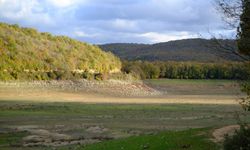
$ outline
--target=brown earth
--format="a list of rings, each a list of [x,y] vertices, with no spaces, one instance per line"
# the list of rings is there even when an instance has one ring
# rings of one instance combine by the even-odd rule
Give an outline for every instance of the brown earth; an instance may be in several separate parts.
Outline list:
[[[213,140],[216,142],[223,142],[225,138],[225,134],[226,135],[230,136],[234,134],[235,130],[239,130],[240,126],[238,125],[229,125],[231,126],[227,126],[214,130],[212,134],[214,138]]]
[[[111,80],[102,82],[96,81],[92,81],[83,80],[79,81],[51,81],[43,82],[45,81],[27,82],[0,82],[0,100],[20,100],[56,102],[73,102],[96,103],[126,103],[145,104],[143,103],[155,104],[164,103],[169,104],[173,103],[188,104],[238,104],[239,95],[233,94],[217,94],[213,95],[209,94],[196,94],[194,90],[198,91],[196,87],[189,87],[181,86],[177,87],[176,85],[166,87],[171,91],[169,93],[167,89],[161,90],[157,89],[142,83],[143,82],[137,82],[121,81]],[[182,91],[191,91],[187,94],[174,93],[174,89],[178,90],[182,87]],[[220,91],[224,91],[220,87],[213,86],[213,92],[217,87]],[[202,87],[204,92],[206,89],[206,87]],[[194,89],[192,95],[192,88]]]
[[[53,146],[53,147],[69,145],[79,144],[83,145],[90,144],[106,140],[109,140],[115,138],[115,136],[109,135],[105,132],[109,130],[108,129],[97,126],[87,126],[82,129],[86,131],[85,136],[76,136],[63,133],[59,133],[57,132],[62,132],[66,129],[62,129],[58,130],[59,128],[58,126],[57,130],[59,131],[49,131],[48,129],[44,129],[40,126],[28,125],[25,126],[22,126],[14,127],[15,132],[27,132],[28,136],[23,137],[22,142],[22,146],[26,147],[45,146]]]

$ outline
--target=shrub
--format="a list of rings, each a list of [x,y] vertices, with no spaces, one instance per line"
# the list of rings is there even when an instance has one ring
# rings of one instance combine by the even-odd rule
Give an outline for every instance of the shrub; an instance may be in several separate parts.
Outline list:
[[[121,73],[115,73],[109,74],[108,79],[123,80],[134,81],[132,80],[141,79],[137,76],[133,76],[132,73],[128,74],[129,73],[123,73],[119,72]]]
[[[48,74],[45,72],[40,72],[38,73],[37,73],[35,77],[37,77],[34,79],[39,80],[49,80]],[[31,78],[31,77],[30,76],[30,78]]]
[[[21,72],[20,70],[19,72],[16,72],[16,79],[18,79],[18,80],[26,80],[27,79],[27,80],[31,78],[28,78],[29,73],[26,73],[26,72]],[[32,79],[32,78],[31,79]]]
[[[11,71],[13,72],[10,72],[11,77],[15,79],[18,79],[18,73],[15,71]]]
[[[38,33],[36,29],[30,28],[22,28],[24,33],[28,35],[28,36],[35,37],[39,34]]]
[[[0,72],[0,80],[7,81],[8,80],[12,80],[13,78],[10,74],[9,72],[1,71]]]
[[[52,72],[47,72],[47,75],[49,79],[54,80],[58,77],[57,76],[54,71]]]
[[[56,75],[56,79],[59,80],[69,80],[73,79],[73,76],[71,72],[69,71],[54,71],[55,75]]]
[[[98,73],[94,75],[95,80],[102,81],[102,80],[106,80],[108,77],[108,75],[106,74]]]
[[[250,111],[250,80],[249,80],[242,82],[241,87],[242,87],[242,91],[246,93],[248,95],[246,97],[242,98],[240,103],[243,109],[247,111]]]
[[[72,75],[74,79],[81,79],[82,77],[81,73],[79,73],[73,72]]]
[[[86,72],[85,72],[83,73],[82,74],[82,78],[89,80],[93,80],[94,79],[94,75],[90,73]]]
[[[224,146],[224,150],[249,150],[250,148],[250,127],[246,125],[241,125],[240,130],[234,132],[236,133],[232,136],[231,137],[227,135],[225,138],[225,140],[223,144]]]

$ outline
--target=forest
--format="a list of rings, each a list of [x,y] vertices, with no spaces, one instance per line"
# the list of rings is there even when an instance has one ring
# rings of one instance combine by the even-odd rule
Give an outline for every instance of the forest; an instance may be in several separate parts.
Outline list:
[[[166,62],[158,61],[154,62],[142,61],[123,61],[123,64],[122,71],[126,73],[130,73],[142,79],[156,79],[160,78],[177,79],[234,79],[238,80],[245,79],[248,75],[246,65],[240,62],[234,62],[214,63],[210,63],[188,62],[169,62],[171,61]]]

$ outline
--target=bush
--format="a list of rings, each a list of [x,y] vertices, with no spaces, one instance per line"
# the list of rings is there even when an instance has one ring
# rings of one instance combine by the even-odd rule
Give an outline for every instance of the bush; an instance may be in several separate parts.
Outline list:
[[[141,79],[137,76],[133,76],[133,74],[131,73],[127,74],[129,73],[123,73],[119,72],[121,73],[115,73],[109,74],[108,79],[121,80],[133,81],[139,79]]]
[[[54,71],[52,72],[47,72],[47,77],[48,75],[49,79],[54,80],[58,77],[57,76]]]
[[[81,79],[82,77],[81,73],[79,73],[73,72],[72,74],[74,79],[76,80],[77,79]]]
[[[242,89],[242,91],[246,93],[248,95],[246,97],[242,98],[240,103],[243,109],[247,111],[250,111],[250,80],[246,80],[248,81],[243,81],[241,85]]]
[[[45,72],[39,72],[35,75],[35,79],[38,80],[49,80],[48,74]],[[30,77],[28,78],[33,78],[31,77]]]
[[[54,80],[69,80],[73,79],[73,73],[69,71],[51,71],[53,72],[48,72],[47,75],[49,79]]]
[[[89,80],[93,80],[94,79],[94,75],[88,72],[84,72],[83,74],[82,72],[82,78]]]
[[[10,76],[11,74],[12,78],[17,80],[18,78],[18,73],[16,71],[12,71],[11,73],[10,71]]]
[[[7,81],[8,80],[12,80],[13,79],[12,75],[8,72],[2,71],[0,71],[0,80]]]
[[[73,76],[71,72],[69,71],[56,71],[54,72],[56,76],[57,81],[58,80],[69,80],[73,79]]]
[[[108,75],[106,74],[98,73],[94,75],[95,80],[102,81],[102,80],[106,80],[108,77]]]
[[[241,125],[241,127],[239,131],[235,131],[235,134],[232,136],[231,137],[227,135],[225,138],[225,140],[223,144],[224,146],[224,150],[250,150],[250,130],[249,126],[243,125]]]

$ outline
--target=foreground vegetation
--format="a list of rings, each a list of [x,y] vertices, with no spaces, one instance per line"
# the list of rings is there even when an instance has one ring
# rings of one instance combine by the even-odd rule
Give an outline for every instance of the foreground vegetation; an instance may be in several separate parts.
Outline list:
[[[45,130],[55,134],[60,133],[68,136],[71,138],[57,140],[52,138],[52,142],[63,142],[77,139],[81,141],[90,140],[99,140],[104,142],[92,144],[90,143],[86,146],[83,144],[73,144],[57,146],[57,148],[62,149],[105,150],[119,149],[130,150],[147,149],[151,150],[170,149],[183,149],[202,150],[207,149],[216,150],[218,147],[211,140],[211,132],[213,128],[237,123],[234,114],[237,113],[246,123],[250,121],[238,105],[209,105],[187,104],[166,104],[162,105],[158,104],[143,104],[139,105],[131,104],[94,104],[72,103],[60,102],[54,103],[50,102],[12,101],[0,100],[0,131],[5,131],[0,133],[0,149],[53,149],[53,146],[47,146],[42,143],[40,146],[23,147],[25,137],[35,134],[42,137],[45,135],[39,135],[39,131]],[[28,132],[30,127],[33,130],[37,130],[37,133]],[[35,138],[25,142],[28,143],[36,142]],[[207,128],[205,129],[190,129],[191,128]],[[53,137],[46,137],[48,140]],[[23,128],[26,130],[18,130]]]
[[[164,132],[160,134],[134,137],[118,140],[104,142],[93,145],[90,145],[84,148],[81,149],[86,150],[116,150],[120,149],[125,150],[181,150],[185,149],[200,150],[215,150],[219,149],[219,146],[214,143],[210,140],[209,139],[209,130],[207,129],[189,129],[191,130],[175,132],[177,131],[174,131]]]
[[[159,133],[152,135],[146,135],[136,136],[115,140],[110,141],[106,141],[99,143],[87,145],[88,146],[75,145],[60,147],[57,149],[68,150],[70,149],[81,150],[126,150],[173,150],[171,149],[178,150],[188,149],[197,150],[216,150],[221,147],[215,143],[211,141],[210,129],[204,128],[206,129],[191,129],[183,131],[167,131]],[[17,133],[14,132],[10,133],[0,134],[0,148],[8,149],[9,148],[22,149],[22,147],[19,147],[22,142],[22,138],[23,138],[29,134],[26,132],[21,132]],[[30,148],[26,147],[25,149],[44,149],[45,147],[38,147],[34,148],[30,147]],[[46,147],[46,150],[54,149],[50,147]]]
[[[230,28],[237,30],[237,37],[236,35],[238,51],[232,52],[236,55],[240,56],[246,62],[244,62],[247,67],[246,71],[248,72],[248,76],[244,77],[245,82],[242,87],[244,92],[246,92],[247,96],[246,97],[242,99],[241,104],[244,110],[249,111],[250,111],[250,18],[249,20],[250,12],[250,1],[248,0],[240,0],[230,1],[222,0],[218,0],[217,2],[216,0],[218,10],[222,15],[223,19],[227,24]],[[235,134],[231,137],[227,137],[225,141],[224,142],[224,150],[233,150],[237,149],[246,150],[250,149],[250,127],[248,123],[243,123],[242,125],[241,123],[240,131],[235,132]],[[226,46],[223,51],[230,52],[230,47]]]

